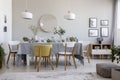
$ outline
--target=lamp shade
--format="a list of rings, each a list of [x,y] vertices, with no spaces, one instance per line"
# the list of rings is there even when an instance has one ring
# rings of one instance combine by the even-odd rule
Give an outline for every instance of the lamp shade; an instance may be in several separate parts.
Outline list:
[[[32,19],[33,18],[33,14],[31,12],[25,11],[26,12],[22,12],[22,17],[25,19]]]
[[[70,20],[74,20],[76,17],[77,16],[73,13],[69,11],[68,12],[64,17],[65,19]]]

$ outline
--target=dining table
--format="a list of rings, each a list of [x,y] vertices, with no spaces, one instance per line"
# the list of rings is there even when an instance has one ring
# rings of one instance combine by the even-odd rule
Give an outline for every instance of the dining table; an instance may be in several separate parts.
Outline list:
[[[39,44],[44,45],[48,45],[48,44],[52,45],[51,55],[54,56],[55,56],[59,53],[58,52],[64,51],[64,46],[62,42],[56,42],[48,43],[38,42],[30,43],[26,42],[24,43],[20,43],[19,46],[17,55],[17,59],[16,63],[17,65],[21,64],[22,61],[21,56],[21,55],[25,54],[27,57],[27,64],[29,67],[31,58],[33,59],[34,55],[34,45],[38,45]],[[74,55],[76,59],[77,57],[78,61],[79,59],[81,63],[84,64],[84,56],[82,52],[82,43],[76,42],[76,48],[75,46]],[[72,49],[71,48],[67,48],[67,51],[71,51]]]

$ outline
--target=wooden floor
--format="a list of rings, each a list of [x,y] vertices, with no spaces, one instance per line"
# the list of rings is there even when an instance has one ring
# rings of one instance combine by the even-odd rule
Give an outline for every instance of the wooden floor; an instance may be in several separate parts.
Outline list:
[[[99,63],[111,63],[111,60],[109,59],[91,59],[89,64],[87,61],[87,59],[85,59],[85,61],[84,65],[79,62],[81,61],[76,60],[77,68],[78,69],[75,69],[74,65],[73,64],[69,65],[67,65],[66,71],[72,70],[78,70],[82,73],[83,72],[90,72],[94,73],[96,77],[100,80],[110,80],[112,79],[107,79],[103,78],[96,74],[96,64]],[[11,59],[8,66],[6,65],[5,64],[1,70],[0,69],[0,74],[4,74],[6,72],[35,72],[38,70],[34,69],[34,64],[32,60],[30,66],[25,66],[27,65],[22,64],[18,66],[13,66],[12,59]],[[55,58],[53,62],[54,66],[55,69],[53,70],[52,71],[51,67],[49,63],[47,67],[46,68],[43,64],[42,67],[41,65],[40,72],[45,72],[56,71],[54,72],[59,71],[64,71],[64,59],[62,58],[60,58],[60,63],[59,63],[57,68],[56,69],[55,63]]]

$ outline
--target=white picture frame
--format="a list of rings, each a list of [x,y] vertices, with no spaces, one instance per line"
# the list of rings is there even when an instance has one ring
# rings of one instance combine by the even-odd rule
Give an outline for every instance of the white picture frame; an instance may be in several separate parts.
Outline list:
[[[104,37],[108,37],[109,35],[109,28],[107,27],[101,27],[100,30],[101,36]]]
[[[100,20],[100,25],[103,26],[108,26],[109,24],[109,20]]]
[[[91,37],[98,37],[99,36],[99,32],[98,29],[89,29],[88,32],[88,36]]]
[[[89,18],[89,27],[92,28],[96,28],[97,26],[97,18]]]

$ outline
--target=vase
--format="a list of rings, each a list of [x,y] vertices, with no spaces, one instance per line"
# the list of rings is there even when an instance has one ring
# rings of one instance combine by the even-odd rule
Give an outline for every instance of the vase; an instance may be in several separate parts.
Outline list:
[[[103,40],[103,38],[102,37],[98,37],[97,40],[98,43],[101,44]]]
[[[59,42],[62,42],[62,37],[63,36],[59,35]]]
[[[38,36],[36,35],[34,35],[33,38],[33,40],[38,40]]]

